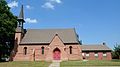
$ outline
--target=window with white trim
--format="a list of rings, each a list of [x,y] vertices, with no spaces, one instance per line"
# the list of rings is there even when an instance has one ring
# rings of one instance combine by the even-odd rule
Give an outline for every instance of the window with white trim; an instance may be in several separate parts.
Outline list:
[[[107,56],[106,52],[103,52],[103,56],[106,57]]]
[[[98,57],[98,52],[95,52],[94,56],[97,57]]]
[[[89,53],[86,53],[86,57],[89,57]]]
[[[82,57],[83,56],[86,54],[82,53]]]

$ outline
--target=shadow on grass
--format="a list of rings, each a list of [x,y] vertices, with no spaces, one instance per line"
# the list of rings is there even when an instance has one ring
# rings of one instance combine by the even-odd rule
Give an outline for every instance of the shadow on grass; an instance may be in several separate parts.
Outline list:
[[[110,61],[116,62],[120,62],[120,59],[114,59]]]

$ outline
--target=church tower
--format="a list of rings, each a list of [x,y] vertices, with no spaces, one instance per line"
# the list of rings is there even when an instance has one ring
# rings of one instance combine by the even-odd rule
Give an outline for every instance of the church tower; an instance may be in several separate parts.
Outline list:
[[[15,34],[15,39],[17,43],[18,44],[19,44],[24,35],[24,31],[23,24],[25,22],[24,19],[24,13],[23,6],[22,4],[20,13],[17,20],[17,22],[18,22]]]
[[[13,59],[15,56],[18,50],[19,44],[21,41],[23,37],[25,32],[24,33],[23,23],[25,22],[24,19],[23,5],[22,4],[20,13],[17,19],[17,27],[15,32],[15,36],[14,47],[11,53],[10,57],[10,61],[13,61]]]
[[[22,4],[21,9],[18,19],[18,27],[19,27],[23,28],[23,23],[25,22],[24,19],[24,13],[23,6]]]

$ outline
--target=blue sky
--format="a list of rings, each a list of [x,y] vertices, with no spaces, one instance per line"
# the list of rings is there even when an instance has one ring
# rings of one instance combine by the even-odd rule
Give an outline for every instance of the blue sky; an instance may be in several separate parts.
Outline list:
[[[77,33],[78,33],[80,41],[81,39],[84,45],[85,44],[102,44],[102,42],[106,42],[106,43],[109,47],[113,49],[113,48],[116,43],[120,44],[120,7],[120,0],[7,0],[8,4],[11,8],[12,13],[17,16],[18,16],[20,11],[21,5],[22,3],[24,6],[24,10],[26,23],[24,24],[24,28],[28,29],[29,28],[41,29],[46,28],[75,28]]]

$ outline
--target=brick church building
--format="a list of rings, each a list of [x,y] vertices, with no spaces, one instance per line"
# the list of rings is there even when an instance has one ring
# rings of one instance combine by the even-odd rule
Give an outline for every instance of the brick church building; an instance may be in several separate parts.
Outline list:
[[[105,43],[98,45],[85,45],[80,42],[78,38],[78,36],[74,28],[66,29],[24,29],[23,27],[24,19],[23,6],[22,6],[19,17],[18,18],[18,25],[16,29],[15,36],[15,43],[14,48],[11,53],[10,60],[15,61],[46,61],[59,60],[63,61],[72,60],[84,60],[82,59],[91,60],[111,60],[111,49],[107,47]]]

